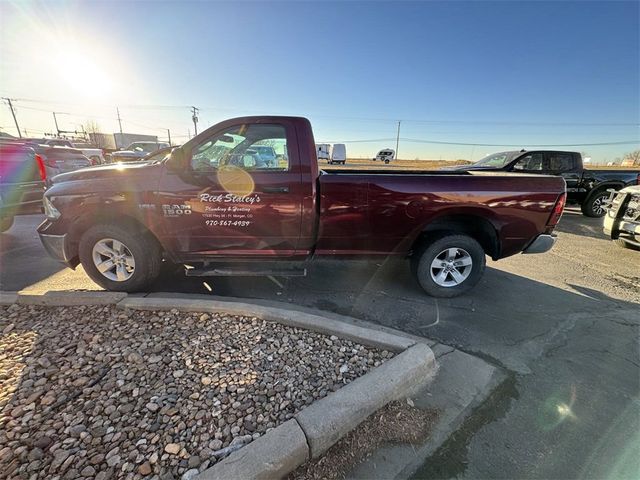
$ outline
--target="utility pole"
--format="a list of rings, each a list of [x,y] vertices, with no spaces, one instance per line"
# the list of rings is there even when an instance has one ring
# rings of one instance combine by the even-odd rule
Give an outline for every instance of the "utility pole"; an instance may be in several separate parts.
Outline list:
[[[198,133],[197,128],[198,117],[197,116],[199,110],[197,107],[193,106],[191,107],[192,111],[192,118],[194,126],[195,132],[196,137]]]
[[[398,159],[399,139],[400,129],[401,121],[398,121],[397,128],[396,148],[395,155],[396,160]]]
[[[116,108],[117,112],[117,118],[119,125],[119,129],[121,136],[121,140],[122,142],[123,132],[122,127],[120,113],[119,114],[119,109],[118,107]]]
[[[168,136],[168,140],[169,146],[172,146],[171,138],[170,129],[167,129]]]
[[[22,138],[22,135],[20,131],[16,116],[13,107],[12,103],[10,98],[3,97],[3,99],[7,101],[11,111],[14,121],[19,137]]]
[[[56,129],[57,135],[60,136],[60,131],[57,120],[56,113],[57,112],[52,112],[53,114],[54,121]]]

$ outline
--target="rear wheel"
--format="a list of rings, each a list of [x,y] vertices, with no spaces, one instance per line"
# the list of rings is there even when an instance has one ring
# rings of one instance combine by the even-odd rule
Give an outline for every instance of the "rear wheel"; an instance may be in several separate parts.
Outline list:
[[[92,280],[107,290],[114,291],[135,292],[148,287],[158,276],[162,260],[161,251],[155,239],[147,232],[131,232],[116,225],[102,224],[90,228],[81,238],[79,248],[80,260],[85,270]]]
[[[582,213],[586,216],[591,217],[603,217],[606,212],[606,208],[605,210],[610,193],[606,191],[601,191],[589,196],[581,206]]]
[[[419,252],[414,259],[413,270],[421,287],[431,296],[447,298],[458,296],[466,292],[476,285],[482,276],[485,268],[485,253],[481,245],[474,239],[466,235],[453,233],[440,236],[429,243]]]
[[[0,218],[0,232],[4,232],[10,229],[12,226],[14,222],[14,216],[6,216],[8,217],[4,217]]]

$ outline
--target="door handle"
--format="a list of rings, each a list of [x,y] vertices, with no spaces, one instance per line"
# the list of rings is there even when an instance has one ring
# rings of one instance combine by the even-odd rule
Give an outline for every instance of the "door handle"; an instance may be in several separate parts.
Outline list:
[[[262,189],[264,193],[289,193],[289,187],[287,186],[276,186],[272,187],[263,187],[263,189]]]

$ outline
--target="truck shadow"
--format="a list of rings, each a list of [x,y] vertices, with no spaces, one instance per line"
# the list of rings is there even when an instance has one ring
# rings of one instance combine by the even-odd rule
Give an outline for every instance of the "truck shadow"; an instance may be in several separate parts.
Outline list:
[[[607,238],[603,232],[603,218],[594,218],[583,216],[579,209],[566,209],[560,222],[556,228],[557,231],[576,235],[589,237],[602,240],[607,240]]]
[[[542,334],[573,315],[580,314],[587,318],[612,309],[637,310],[639,304],[615,299],[585,287],[567,284],[563,289],[517,275],[488,267],[483,280],[468,294],[453,299],[438,299],[425,295],[411,275],[406,261],[389,259],[378,263],[372,262],[335,260],[319,261],[311,266],[307,278],[224,278],[218,277],[202,279],[180,278],[176,274],[154,285],[154,292],[172,292],[195,293],[218,299],[248,298],[259,303],[286,303],[288,308],[315,309],[353,317],[429,338],[463,348],[471,348],[478,343],[512,343]]]

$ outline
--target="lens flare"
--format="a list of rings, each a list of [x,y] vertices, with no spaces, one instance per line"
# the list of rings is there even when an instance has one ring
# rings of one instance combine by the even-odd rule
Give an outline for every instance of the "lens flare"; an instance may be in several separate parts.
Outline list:
[[[227,165],[219,168],[217,174],[218,181],[223,189],[227,192],[242,197],[247,196],[253,193],[255,186],[252,176],[245,170],[233,165]]]

